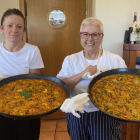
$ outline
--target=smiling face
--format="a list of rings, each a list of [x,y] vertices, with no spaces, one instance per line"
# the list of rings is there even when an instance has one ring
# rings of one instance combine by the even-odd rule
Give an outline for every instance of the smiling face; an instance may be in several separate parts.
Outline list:
[[[86,52],[92,52],[90,51],[95,52],[99,49],[99,48],[102,42],[103,36],[104,35],[100,35],[98,39],[96,40],[94,40],[91,36],[91,35],[86,39],[85,39],[81,37],[81,44],[85,51]],[[81,30],[81,32],[86,32],[90,34],[97,33],[102,33],[98,27],[93,25],[84,25]]]
[[[21,42],[24,34],[24,22],[22,18],[20,16],[16,15],[12,15],[5,17],[2,27],[1,25],[0,28],[5,37],[6,42],[9,41],[7,42],[17,43]]]

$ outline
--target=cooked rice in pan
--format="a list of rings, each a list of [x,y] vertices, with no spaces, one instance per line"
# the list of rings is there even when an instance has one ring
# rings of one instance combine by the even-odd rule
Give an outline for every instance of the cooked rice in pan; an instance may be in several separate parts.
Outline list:
[[[63,103],[66,98],[66,94],[63,88],[59,85],[51,81],[40,79],[20,79],[22,80],[17,80],[4,85],[0,87],[0,112],[3,112],[8,114],[17,115],[31,115],[44,113],[54,109],[58,107]]]
[[[139,75],[127,74],[113,74],[115,75],[110,75],[102,78],[95,83],[92,87],[91,91],[92,99],[95,105],[103,111],[118,118],[126,119],[131,120],[140,120],[140,77]]]

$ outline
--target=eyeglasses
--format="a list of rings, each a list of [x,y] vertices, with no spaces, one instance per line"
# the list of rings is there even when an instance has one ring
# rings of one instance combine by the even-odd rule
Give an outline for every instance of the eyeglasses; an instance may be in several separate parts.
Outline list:
[[[103,33],[94,33],[90,34],[86,32],[80,32],[81,37],[85,39],[88,39],[91,34],[91,37],[95,40],[96,40],[101,36],[99,35],[103,35]]]

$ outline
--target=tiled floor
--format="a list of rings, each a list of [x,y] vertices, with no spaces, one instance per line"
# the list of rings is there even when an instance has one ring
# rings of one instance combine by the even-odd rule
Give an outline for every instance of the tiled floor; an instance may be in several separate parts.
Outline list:
[[[41,122],[41,126],[40,139],[38,140],[70,140],[70,138],[67,131],[66,120],[64,119],[62,120],[45,120],[47,121],[42,120]]]

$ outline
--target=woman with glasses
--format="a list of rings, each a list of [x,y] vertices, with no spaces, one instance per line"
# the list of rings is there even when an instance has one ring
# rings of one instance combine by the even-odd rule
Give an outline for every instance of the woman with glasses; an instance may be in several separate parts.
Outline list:
[[[118,55],[109,52],[102,49],[102,43],[104,35],[104,32],[103,25],[100,20],[92,17],[91,18],[87,18],[82,22],[80,30],[81,41],[81,45],[83,48],[83,50],[77,53],[70,55],[65,58],[60,71],[57,75],[57,77],[61,79],[68,85],[72,92],[71,93],[71,97],[74,97],[76,95],[87,92],[87,88],[91,80],[90,78],[84,76],[87,73],[91,74],[89,75],[94,75],[98,70],[103,71],[105,71],[118,68],[126,68],[126,66],[124,60]],[[80,118],[76,118],[72,113],[66,113],[66,116],[68,132],[71,138],[71,140],[121,140],[121,122],[105,114],[97,109],[89,100],[89,106],[82,108],[86,112],[84,113],[77,112],[79,113],[81,117]]]

